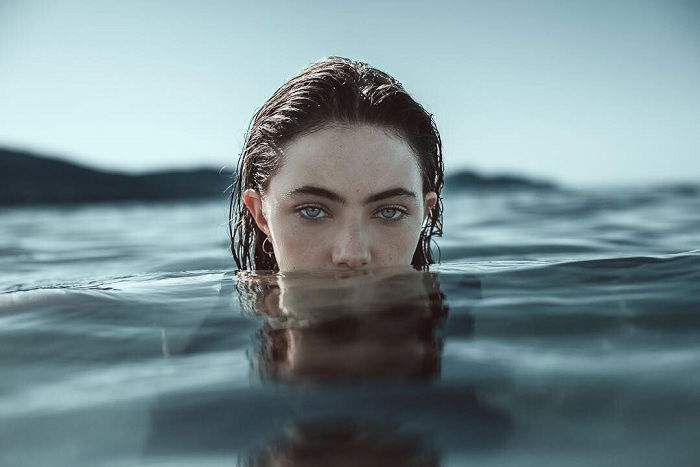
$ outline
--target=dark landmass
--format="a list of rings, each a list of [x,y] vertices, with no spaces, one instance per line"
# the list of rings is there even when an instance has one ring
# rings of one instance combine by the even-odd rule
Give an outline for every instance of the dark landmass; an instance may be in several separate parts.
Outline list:
[[[555,184],[547,181],[535,180],[519,176],[511,175],[484,176],[469,170],[463,170],[445,176],[445,187],[449,190],[510,190],[522,189],[553,190],[559,188]]]
[[[225,192],[231,181],[231,174],[212,169],[204,169],[173,171],[162,171],[139,175],[112,173],[93,169],[56,159],[48,158],[21,151],[0,148],[0,206],[50,204],[60,204],[113,201],[154,201],[183,199],[225,197]]]
[[[57,159],[40,156],[27,152],[0,148],[0,206],[80,203],[122,201],[156,201],[201,198],[224,198],[228,188],[232,181],[231,174],[212,169],[206,169],[154,172],[141,175],[134,175],[101,171]],[[555,184],[514,176],[483,176],[471,171],[462,171],[445,176],[445,185],[448,190],[556,189]]]

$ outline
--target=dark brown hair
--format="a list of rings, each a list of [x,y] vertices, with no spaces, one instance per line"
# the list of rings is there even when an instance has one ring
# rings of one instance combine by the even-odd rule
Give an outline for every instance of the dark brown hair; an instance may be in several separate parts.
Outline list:
[[[262,192],[267,188],[270,179],[281,166],[283,156],[281,147],[296,137],[333,125],[369,124],[378,126],[394,132],[409,144],[416,156],[422,175],[422,188],[424,193],[436,191],[438,199],[422,229],[411,264],[419,270],[434,262],[430,245],[432,237],[442,235],[442,194],[444,169],[440,136],[432,116],[405,91],[401,84],[389,75],[366,64],[339,57],[330,57],[312,64],[277,90],[273,95],[254,115],[246,135],[244,147],[239,159],[231,196],[229,215],[229,235],[234,259],[241,270],[278,270],[276,258],[264,252],[262,246],[267,236],[258,227],[242,201],[244,190],[252,188]]]

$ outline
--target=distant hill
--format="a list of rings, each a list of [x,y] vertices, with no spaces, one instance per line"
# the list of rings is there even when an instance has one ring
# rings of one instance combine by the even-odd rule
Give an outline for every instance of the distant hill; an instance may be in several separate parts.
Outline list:
[[[21,151],[0,148],[0,206],[47,204],[58,204],[115,201],[148,201],[222,197],[232,181],[231,174],[212,169],[158,171],[141,175],[131,175],[97,170],[60,160]],[[514,176],[483,176],[471,171],[461,171],[445,176],[446,190],[498,190],[521,189],[555,189],[555,184]]]
[[[526,189],[547,190],[556,189],[557,185],[547,181],[536,180],[520,176],[508,175],[484,176],[468,170],[463,170],[445,176],[445,188],[451,190],[503,190]]]
[[[93,169],[56,159],[42,157],[26,152],[0,148],[0,206],[17,205],[80,203],[107,201],[139,201],[184,199],[191,198],[224,197],[224,192],[231,183],[231,175],[212,169],[206,169],[154,172],[142,175],[131,175],[120,173],[112,173]]]

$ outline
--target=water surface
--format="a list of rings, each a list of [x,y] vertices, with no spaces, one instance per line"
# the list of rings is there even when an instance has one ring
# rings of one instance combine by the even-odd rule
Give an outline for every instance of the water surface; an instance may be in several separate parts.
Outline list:
[[[456,466],[465,465],[698,465],[700,421],[700,190],[694,187],[573,191],[448,192],[441,264],[427,272],[388,270],[339,277],[234,275],[225,233],[226,204],[221,201],[3,209],[0,220],[0,465],[312,465]]]

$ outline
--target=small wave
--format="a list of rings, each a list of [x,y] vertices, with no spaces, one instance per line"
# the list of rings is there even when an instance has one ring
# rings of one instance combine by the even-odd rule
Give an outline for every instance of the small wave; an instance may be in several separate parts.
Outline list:
[[[657,349],[647,350],[636,348],[629,351],[611,351],[605,347],[581,349],[560,346],[556,347],[499,340],[481,339],[477,341],[453,341],[446,348],[444,354],[445,359],[456,359],[474,364],[482,363],[507,369],[509,373],[519,373],[528,374],[530,378],[534,373],[557,375],[567,374],[587,377],[625,379],[632,377],[658,380],[661,374],[681,374],[692,375],[683,383],[690,387],[700,382],[700,349],[696,348],[670,349],[662,350]]]
[[[42,416],[49,414],[133,400],[141,398],[200,387],[211,387],[225,383],[229,387],[237,386],[249,387],[248,377],[249,361],[243,352],[237,353],[223,352],[166,360],[152,360],[141,363],[131,363],[90,370],[52,382],[35,385],[5,396],[0,399],[0,418]]]

